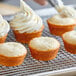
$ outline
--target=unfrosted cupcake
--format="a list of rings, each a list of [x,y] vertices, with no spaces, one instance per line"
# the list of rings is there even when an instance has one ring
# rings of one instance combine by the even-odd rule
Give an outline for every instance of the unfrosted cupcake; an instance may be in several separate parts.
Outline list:
[[[49,29],[51,33],[51,34],[59,36],[61,36],[63,33],[73,30],[76,25],[76,21],[74,19],[67,17],[66,17],[59,15],[54,15],[54,16],[48,19],[47,21],[49,28]]]
[[[57,55],[60,45],[60,44],[56,39],[49,37],[37,37],[39,38],[35,38],[30,41],[29,46],[32,57],[38,60],[47,61],[55,58]]]
[[[14,42],[9,42],[1,44],[0,45],[0,64],[6,66],[16,66],[22,64],[22,62],[23,62],[25,57],[27,53],[27,50],[26,49],[22,44]]]
[[[29,43],[29,41],[33,38],[41,36],[42,32],[44,28],[42,20],[39,16],[35,14],[35,13],[28,5],[23,2],[23,0],[20,1],[21,5],[21,12],[15,15],[14,19],[12,20],[11,20],[10,24],[13,30],[17,41],[24,43]]]
[[[8,33],[10,29],[10,27],[7,21],[3,19],[3,18],[0,14],[0,43],[4,43],[8,34]]]
[[[76,54],[76,31],[69,31],[71,32],[67,32],[62,35],[62,38],[64,43],[65,49],[69,52],[73,54]]]

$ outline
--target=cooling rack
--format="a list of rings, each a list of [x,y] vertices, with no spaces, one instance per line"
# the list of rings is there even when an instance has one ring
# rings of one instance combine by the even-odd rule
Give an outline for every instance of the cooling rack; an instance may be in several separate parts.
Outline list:
[[[27,49],[28,50],[28,54],[26,58],[27,59],[25,59],[23,64],[19,66],[9,67],[4,66],[0,66],[0,76],[37,76],[37,74],[43,73],[47,72],[45,73],[49,72],[53,72],[59,70],[61,70],[69,68],[73,68],[74,67],[75,69],[76,65],[76,55],[71,54],[65,51],[65,50],[62,39],[60,37],[56,36],[50,34],[49,31],[46,21],[49,17],[53,14],[55,14],[55,11],[52,9],[48,9],[47,13],[44,12],[47,10],[42,10],[42,13],[39,9],[39,11],[35,11],[42,17],[45,27],[45,28],[43,32],[42,36],[54,37],[55,38],[60,42],[61,46],[57,56],[54,60],[46,61],[39,61],[32,58],[27,44],[23,44]],[[11,42],[12,41],[16,42],[14,35],[13,36],[12,30],[11,30],[8,35],[6,42]],[[53,12],[51,15],[51,11],[53,11]],[[49,10],[50,14],[48,12]],[[42,76],[44,76],[43,74]]]

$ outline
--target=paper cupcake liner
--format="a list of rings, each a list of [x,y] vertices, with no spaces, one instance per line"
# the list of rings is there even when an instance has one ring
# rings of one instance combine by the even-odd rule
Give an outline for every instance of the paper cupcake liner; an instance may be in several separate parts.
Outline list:
[[[0,64],[6,66],[17,66],[22,64],[24,60],[24,59],[26,56],[26,54],[23,55],[18,57],[9,57],[1,55],[0,56]]]
[[[6,39],[8,34],[7,34],[4,36],[0,37],[0,43],[4,43]]]
[[[71,44],[67,42],[62,38],[64,43],[64,46],[67,52],[70,52],[72,54],[76,54],[76,44]]]
[[[28,33],[19,33],[19,32],[14,30],[15,37],[18,42],[25,43],[29,43],[30,40],[36,37],[40,37],[42,34],[42,32],[44,28],[44,26],[42,26],[42,27],[38,32]]]
[[[47,50],[45,51],[37,50],[33,48],[29,45],[30,50],[32,57],[38,60],[45,61],[51,60],[55,58],[57,55],[59,48],[58,48],[54,50]]]
[[[75,24],[71,25],[61,26],[62,25],[57,25],[51,24],[47,19],[48,26],[51,34],[59,36],[62,36],[63,33],[74,30],[74,28],[76,25]]]

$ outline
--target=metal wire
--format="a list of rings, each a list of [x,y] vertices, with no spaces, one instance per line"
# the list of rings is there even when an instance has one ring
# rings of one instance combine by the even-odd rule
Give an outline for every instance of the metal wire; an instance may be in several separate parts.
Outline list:
[[[24,76],[28,76],[34,74],[46,72],[51,71],[63,69],[72,67],[76,67],[76,55],[71,54],[65,51],[63,43],[61,38],[57,36],[54,36],[50,34],[48,28],[46,24],[46,20],[48,17],[44,18],[43,17],[44,23],[46,25],[44,31],[43,32],[43,36],[47,36],[56,38],[59,42],[60,40],[61,46],[60,50],[57,56],[54,60],[46,61],[47,62],[42,61],[38,61],[32,58],[28,47],[25,43],[24,45],[27,49],[28,50],[28,54],[26,58],[27,59],[25,59],[23,64],[19,66],[11,67],[0,66],[0,76],[3,76],[1,75],[6,76],[20,76],[18,75]],[[10,42],[11,41],[16,41],[12,32],[12,30],[11,30],[6,41]]]

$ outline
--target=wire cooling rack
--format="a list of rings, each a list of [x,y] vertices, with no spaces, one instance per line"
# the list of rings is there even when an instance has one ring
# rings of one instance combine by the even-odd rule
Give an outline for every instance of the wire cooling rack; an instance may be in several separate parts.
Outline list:
[[[76,55],[71,54],[65,51],[62,39],[60,37],[51,35],[49,32],[48,27],[46,21],[50,16],[49,17],[49,13],[46,17],[46,15],[42,16],[42,18],[44,22],[45,28],[43,32],[43,36],[53,37],[57,39],[61,44],[61,47],[56,58],[54,60],[46,61],[39,61],[32,58],[27,44],[23,44],[27,49],[28,50],[28,54],[26,58],[25,59],[23,64],[19,66],[9,67],[4,66],[0,66],[0,76],[21,76],[19,75],[24,76],[31,76],[29,75],[33,76],[33,74],[37,74],[42,73],[49,72],[50,70],[50,72],[58,70],[66,69],[69,68],[76,67]],[[12,32],[12,30],[11,30],[8,35],[6,42],[9,42],[14,41],[15,42],[16,41]],[[34,75],[36,76],[38,75]]]

